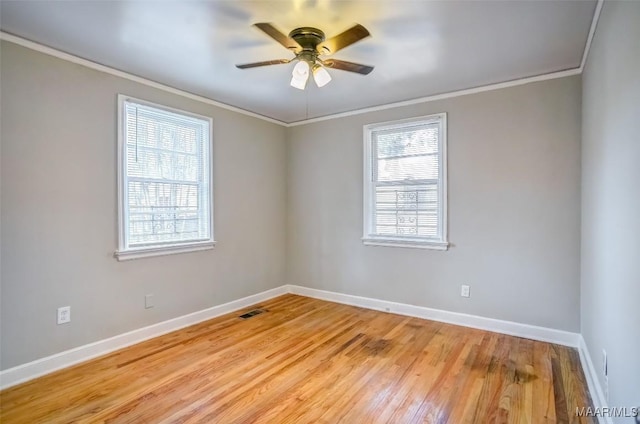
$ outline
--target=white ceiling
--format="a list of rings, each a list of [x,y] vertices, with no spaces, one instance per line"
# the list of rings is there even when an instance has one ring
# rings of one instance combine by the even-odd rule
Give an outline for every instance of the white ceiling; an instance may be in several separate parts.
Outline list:
[[[290,122],[579,67],[597,1],[416,1],[343,1],[321,0],[259,1],[22,1],[1,0],[0,5],[0,28],[5,32],[126,72],[285,122]],[[334,58],[374,65],[375,69],[368,77],[332,69],[333,82],[319,89],[310,81],[305,92],[289,87],[292,64],[240,70],[234,64],[293,57],[291,53],[251,25],[257,22],[271,22],[284,33],[300,26],[313,26],[321,29],[330,37],[360,22],[373,36],[336,53]]]

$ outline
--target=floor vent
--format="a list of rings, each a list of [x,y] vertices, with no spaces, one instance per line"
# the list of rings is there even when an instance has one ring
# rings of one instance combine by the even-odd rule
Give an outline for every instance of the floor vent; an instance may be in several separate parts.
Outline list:
[[[247,319],[260,314],[266,312],[266,310],[260,309],[255,309],[239,316],[240,318]]]

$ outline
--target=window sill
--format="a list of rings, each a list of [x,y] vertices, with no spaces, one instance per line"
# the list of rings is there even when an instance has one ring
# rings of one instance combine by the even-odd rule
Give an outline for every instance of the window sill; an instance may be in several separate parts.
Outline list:
[[[152,247],[132,249],[124,251],[116,251],[114,255],[118,261],[125,261],[149,257],[186,253],[213,249],[216,243],[215,241],[207,241],[198,243],[175,245],[156,247]]]
[[[448,242],[429,241],[405,239],[385,238],[381,238],[363,237],[363,245],[372,246],[398,247],[407,248],[413,248],[437,250],[444,251],[448,250],[449,244]]]

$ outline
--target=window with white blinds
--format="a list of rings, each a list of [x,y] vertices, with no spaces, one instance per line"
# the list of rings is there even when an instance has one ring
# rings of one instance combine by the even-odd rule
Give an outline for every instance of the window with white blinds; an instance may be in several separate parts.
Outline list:
[[[363,240],[365,244],[394,246],[431,248],[443,250],[447,249],[446,138],[446,113],[388,123],[365,125],[364,130],[364,168],[365,172],[364,185],[364,233]]]
[[[211,173],[211,119],[185,112],[167,108],[119,95],[119,207],[120,240],[117,258],[124,259],[213,248],[212,190]]]

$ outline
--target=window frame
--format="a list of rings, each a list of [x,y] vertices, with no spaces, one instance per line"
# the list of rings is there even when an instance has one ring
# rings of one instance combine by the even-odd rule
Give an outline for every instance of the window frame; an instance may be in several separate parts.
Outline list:
[[[199,251],[213,249],[216,243],[214,236],[214,198],[213,175],[214,168],[213,159],[213,119],[210,117],[140,99],[122,94],[117,94],[117,181],[118,203],[118,248],[114,254],[118,261],[123,261],[141,258]],[[208,136],[208,159],[209,215],[210,238],[204,240],[180,242],[154,246],[128,247],[128,236],[126,232],[126,223],[129,217],[129,211],[127,206],[128,194],[125,186],[126,182],[125,176],[127,155],[126,151],[125,122],[125,102],[130,102],[168,112],[199,119],[207,122],[209,127]]]
[[[379,123],[368,124],[363,126],[363,177],[363,235],[362,240],[364,245],[377,246],[417,248],[439,250],[448,250],[449,245],[448,238],[448,208],[447,171],[447,114],[443,112],[429,115]],[[372,133],[377,130],[401,129],[418,124],[432,124],[437,122],[440,127],[438,142],[439,173],[438,177],[439,187],[438,197],[439,201],[438,216],[440,217],[439,238],[390,236],[376,234],[373,230],[375,206],[375,197],[374,192],[376,185],[373,176],[374,166]]]

